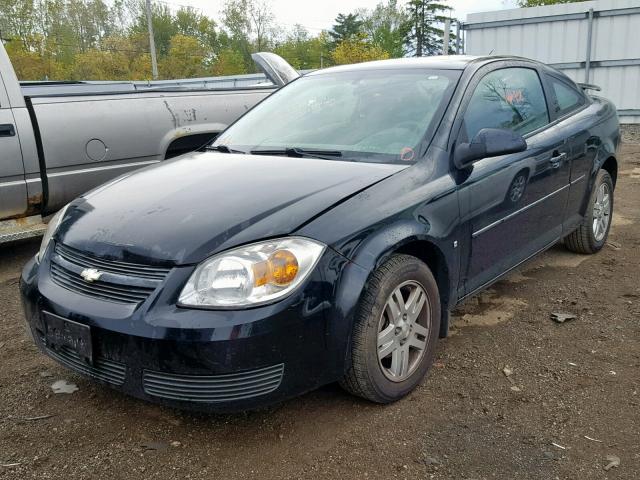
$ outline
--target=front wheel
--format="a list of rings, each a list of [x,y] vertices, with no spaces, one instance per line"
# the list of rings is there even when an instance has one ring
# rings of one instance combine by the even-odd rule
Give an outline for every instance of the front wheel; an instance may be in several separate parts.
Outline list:
[[[570,250],[578,253],[591,254],[598,252],[605,244],[610,230],[613,213],[613,182],[608,172],[601,169],[597,174],[593,189],[590,196],[589,205],[582,222],[572,233],[565,237],[564,242],[566,247]]]
[[[422,380],[433,362],[440,325],[440,304],[437,284],[429,268],[417,258],[407,255],[394,255],[372,274],[360,303],[354,326],[352,339],[351,366],[341,381],[341,386],[352,393],[378,403],[388,403],[398,400],[414,389]]]

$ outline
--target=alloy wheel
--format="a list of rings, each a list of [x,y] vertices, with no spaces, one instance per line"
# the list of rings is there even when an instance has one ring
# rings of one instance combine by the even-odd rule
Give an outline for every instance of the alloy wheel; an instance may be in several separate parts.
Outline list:
[[[378,344],[378,359],[381,370],[388,379],[395,382],[400,382],[406,379],[418,368],[427,348],[431,321],[429,299],[423,286],[414,281],[406,281],[394,289],[388,298],[379,320],[377,340]]]
[[[606,183],[602,183],[598,188],[593,207],[593,222],[592,226],[595,240],[599,243],[605,237],[609,225],[611,214],[611,200],[609,187]]]

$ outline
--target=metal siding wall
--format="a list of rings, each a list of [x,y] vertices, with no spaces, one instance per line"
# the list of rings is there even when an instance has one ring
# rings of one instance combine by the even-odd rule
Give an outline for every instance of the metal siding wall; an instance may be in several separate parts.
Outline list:
[[[615,60],[640,60],[640,12],[598,16],[598,12],[611,10],[640,9],[640,0],[598,0],[594,1],[470,14],[466,25],[466,38],[465,53],[472,55],[505,54],[522,56],[535,59],[547,64],[560,64],[585,62],[587,49],[588,21],[586,14],[591,7],[594,11],[591,52],[590,82],[602,87],[602,95],[612,100],[620,111],[620,120],[624,123],[640,123],[640,115],[624,115],[624,110],[640,111],[640,64],[627,66],[600,66],[597,62]],[[585,69],[565,66],[562,71],[577,82],[585,82]],[[507,25],[493,24],[479,25],[488,22],[508,22]],[[577,18],[559,19],[558,15],[572,15]],[[544,20],[553,15],[555,20]]]

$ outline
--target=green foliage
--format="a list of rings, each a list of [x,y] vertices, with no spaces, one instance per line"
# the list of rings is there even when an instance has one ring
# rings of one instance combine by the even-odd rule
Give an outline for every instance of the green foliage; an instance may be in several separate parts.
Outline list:
[[[399,6],[397,0],[387,0],[387,3],[380,3],[372,10],[360,10],[359,14],[363,21],[363,29],[371,43],[389,53],[390,57],[396,58],[404,56],[405,52],[405,38],[410,33],[411,26],[407,12]]]
[[[179,33],[177,23],[170,9],[167,4],[156,4],[152,3],[151,12],[152,10],[152,22],[157,53],[160,57],[165,56],[168,54],[172,37]],[[148,32],[148,23],[144,7],[141,2],[139,6],[135,11],[135,19],[130,31],[134,33],[145,34]]]
[[[213,74],[217,76],[230,75],[235,75],[248,73],[243,55],[238,51],[230,49],[224,49],[218,55],[217,60],[213,68]]]
[[[200,44],[198,38],[180,34],[172,36],[168,54],[162,60],[159,67],[162,73],[165,78],[185,78],[202,77],[210,74],[207,63],[207,59],[211,57],[211,52],[204,46]]]
[[[442,31],[439,26],[450,9],[446,4],[428,0],[410,0],[404,5],[398,0],[384,0],[373,8],[338,15],[331,30],[312,35],[300,24],[287,31],[277,31],[269,0],[225,0],[218,23],[192,7],[173,7],[171,3],[152,1],[152,18],[160,78],[178,78],[249,73],[256,70],[250,54],[259,51],[275,51],[298,69],[314,69],[333,65],[409,55],[439,54],[442,47]],[[101,80],[151,79],[151,66],[147,20],[144,0],[0,0],[0,33],[18,76],[24,80],[65,80],[72,79]],[[520,3],[554,3],[547,0],[524,0]]]
[[[274,52],[286,59],[295,69],[316,69],[326,65],[331,61],[331,51],[329,35],[325,32],[321,32],[317,37],[311,37],[308,31],[300,25],[296,25],[291,33],[289,33],[284,41],[275,46]]]
[[[329,34],[335,46],[344,41],[354,39],[362,33],[363,23],[358,14],[349,14],[345,15],[341,13],[336,17],[334,25]]]
[[[148,79],[151,75],[148,29],[144,0],[0,0],[0,32],[19,78],[24,80],[85,79],[91,80]],[[226,11],[229,24],[220,29],[213,20],[191,7],[181,7],[175,12],[166,3],[152,2],[152,22],[161,78],[221,75],[247,72],[252,63],[249,55],[257,49],[267,49],[268,31],[272,17],[268,5],[254,0],[228,0]]]
[[[332,54],[333,60],[337,65],[344,64],[350,64],[376,60],[389,59],[389,53],[377,46],[367,42],[364,34],[360,34],[346,39],[340,42],[334,50]]]
[[[273,31],[273,24],[274,18],[268,3],[262,0],[227,0],[223,9],[223,21],[227,34],[223,36],[223,48],[235,50],[243,55],[245,67],[248,71],[255,69],[250,53],[268,50],[271,46],[271,38]]]
[[[431,0],[409,0],[407,4],[407,10],[410,20],[410,29],[405,39],[405,44],[409,52],[414,55],[419,57],[425,55],[436,55],[442,53],[443,45],[443,30],[437,26],[444,22],[451,12],[452,8],[446,4]],[[451,35],[449,40],[454,40],[455,36]]]

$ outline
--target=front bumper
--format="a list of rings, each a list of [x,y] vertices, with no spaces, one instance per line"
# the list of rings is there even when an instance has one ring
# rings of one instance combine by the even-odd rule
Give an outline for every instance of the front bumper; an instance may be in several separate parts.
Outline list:
[[[344,372],[348,341],[347,315],[352,315],[354,305],[344,305],[344,297],[351,304],[358,296],[338,294],[337,289],[342,272],[351,271],[364,278],[360,269],[329,248],[305,285],[291,296],[275,304],[249,309],[233,311],[183,309],[175,306],[175,296],[194,267],[175,268],[158,291],[137,307],[125,306],[93,298],[66,289],[51,282],[48,259],[39,264],[33,260],[24,268],[21,280],[21,290],[26,318],[36,343],[45,354],[77,372],[134,397],[177,408],[216,412],[238,411],[271,404],[316,388],[339,379]],[[94,361],[90,366],[70,349],[53,349],[45,345],[43,311],[90,326]]]

